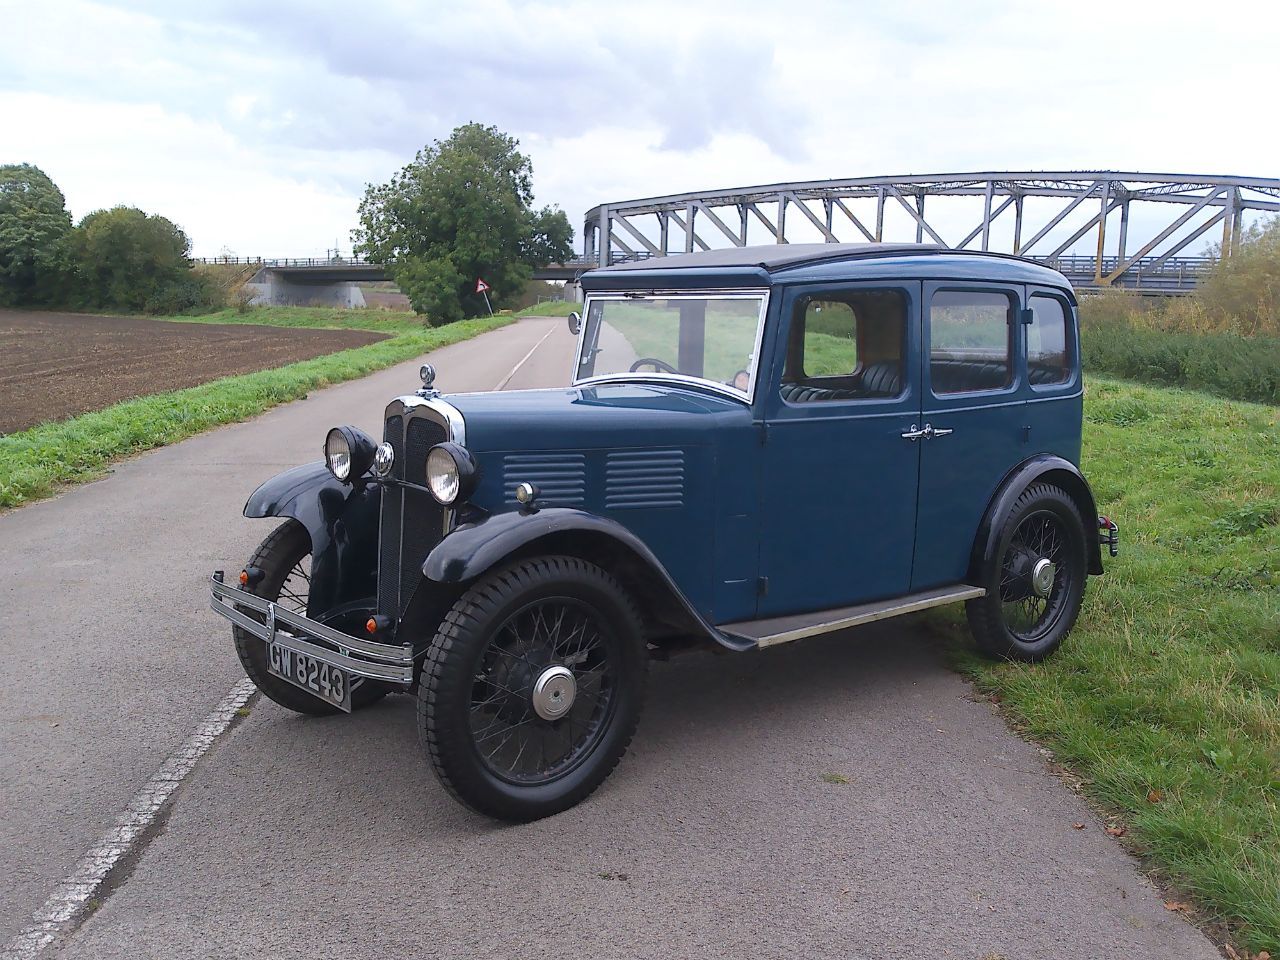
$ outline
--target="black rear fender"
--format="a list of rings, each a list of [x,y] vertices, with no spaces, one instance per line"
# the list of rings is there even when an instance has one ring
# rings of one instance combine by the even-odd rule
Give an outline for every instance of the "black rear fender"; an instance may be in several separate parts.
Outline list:
[[[295,519],[307,529],[312,543],[311,580],[307,615],[315,620],[337,606],[368,598],[371,605],[376,594],[377,550],[381,490],[377,484],[347,485],[335,479],[321,460],[303,465],[281,473],[259,486],[245,504],[243,515],[250,518],[285,517]]]
[[[1085,531],[1089,574],[1103,574],[1100,543],[1097,534],[1098,513],[1095,500],[1087,481],[1076,466],[1061,457],[1043,455],[1026,460],[1007,475],[989,505],[975,540],[970,572],[972,583],[977,583],[982,571],[986,570],[998,546],[1001,523],[1018,498],[1033,482],[1051,483],[1063,489],[1077,505]]]

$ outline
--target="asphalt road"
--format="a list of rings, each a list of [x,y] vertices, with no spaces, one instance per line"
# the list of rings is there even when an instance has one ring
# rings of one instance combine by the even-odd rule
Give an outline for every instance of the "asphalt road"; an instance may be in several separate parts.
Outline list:
[[[627,758],[591,800],[564,814],[529,826],[499,826],[462,810],[443,793],[418,750],[410,699],[399,695],[350,718],[302,719],[264,700],[214,746],[183,784],[166,820],[77,931],[45,952],[66,957],[277,957],[492,956],[665,957],[728,956],[1213,958],[1217,951],[1171,911],[1076,796],[1049,773],[1038,750],[1013,736],[909,623],[893,622],[751,655],[696,654],[653,667],[647,712]],[[108,478],[1,517],[0,671],[0,945],[9,941],[160,765],[241,677],[225,623],[207,611],[207,571],[238,564],[270,527],[239,516],[243,500],[261,479],[317,455],[327,426],[347,421],[376,432],[387,400],[416,386],[415,361],[122,464]],[[571,341],[560,322],[537,319],[433,354],[445,391],[554,385],[566,382]]]

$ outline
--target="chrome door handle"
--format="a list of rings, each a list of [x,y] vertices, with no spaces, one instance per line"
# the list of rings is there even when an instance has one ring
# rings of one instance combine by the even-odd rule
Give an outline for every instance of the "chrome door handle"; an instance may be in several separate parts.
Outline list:
[[[955,431],[951,428],[934,428],[931,423],[926,423],[923,428],[918,429],[916,424],[913,423],[909,429],[901,434],[903,438],[914,442],[919,439],[923,439],[930,440],[938,437],[947,436]]]

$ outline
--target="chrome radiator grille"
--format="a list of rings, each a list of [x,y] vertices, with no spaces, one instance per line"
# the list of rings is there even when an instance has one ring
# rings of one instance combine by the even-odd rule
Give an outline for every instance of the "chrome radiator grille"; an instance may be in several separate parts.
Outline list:
[[[378,612],[395,620],[401,615],[420,579],[423,560],[444,534],[445,511],[423,486],[426,454],[430,447],[449,438],[447,429],[429,408],[418,407],[387,417],[384,438],[395,450],[395,460],[390,479],[416,485],[385,484],[382,496],[378,578]]]

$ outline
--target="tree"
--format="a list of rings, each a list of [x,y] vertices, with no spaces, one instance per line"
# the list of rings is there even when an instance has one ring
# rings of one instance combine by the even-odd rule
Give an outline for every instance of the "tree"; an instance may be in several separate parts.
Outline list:
[[[518,152],[518,141],[489,126],[473,123],[456,128],[447,140],[432,142],[386,184],[368,185],[359,209],[360,225],[352,234],[357,251],[384,265],[418,312],[437,324],[485,313],[484,300],[474,292],[479,278],[491,285],[493,301],[501,304],[520,296],[535,267],[570,256],[573,231],[563,212],[553,208],[532,209],[532,167],[528,157]]]
[[[88,214],[74,231],[71,243],[78,269],[78,290],[85,304],[93,306],[159,312],[176,311],[199,305],[199,283],[193,279],[188,258],[190,243],[185,233],[164,216],[146,214],[138,208],[118,206]]]
[[[69,264],[67,242],[72,226],[63,193],[46,174],[34,165],[24,164],[0,166],[0,304],[29,304],[46,303],[60,299]]]

